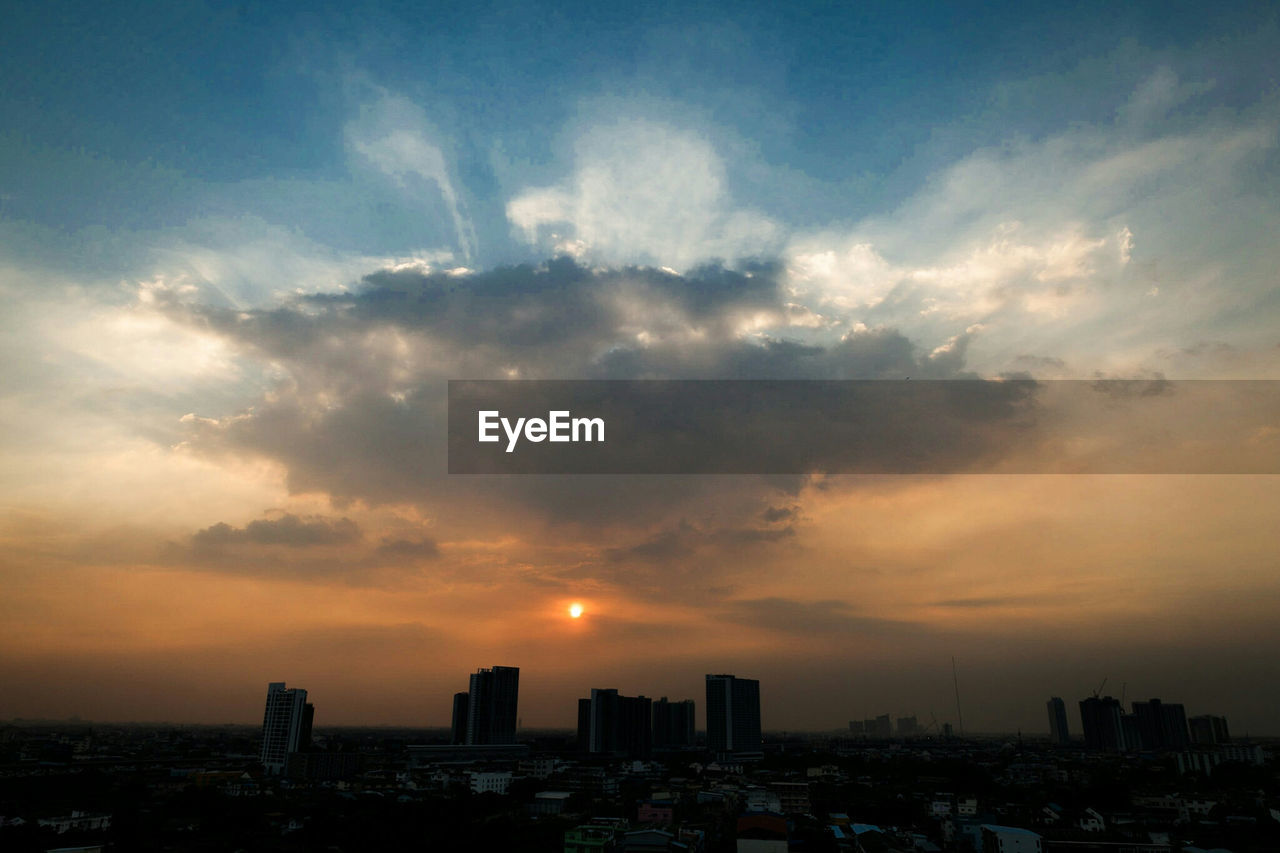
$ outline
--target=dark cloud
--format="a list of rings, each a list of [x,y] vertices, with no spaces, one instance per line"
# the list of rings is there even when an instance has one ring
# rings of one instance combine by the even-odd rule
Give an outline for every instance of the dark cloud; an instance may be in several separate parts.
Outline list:
[[[769,523],[776,523],[784,521],[791,521],[797,518],[799,513],[799,507],[795,505],[783,507],[770,506],[763,511],[760,517],[765,521]]]
[[[854,447],[844,436],[856,425],[862,471],[967,471],[1038,462],[1036,439],[1047,385],[1068,406],[1110,404],[1117,395],[1151,406],[1167,396],[1168,386],[1159,376],[1126,383],[1002,382],[933,382],[974,378],[963,365],[971,333],[962,333],[928,354],[894,328],[862,328],[823,343],[809,328],[791,329],[777,265],[706,266],[682,275],[648,268],[596,269],[564,259],[463,275],[405,270],[374,272],[354,291],[302,297],[271,309],[236,310],[161,296],[170,315],[224,339],[245,359],[257,360],[278,379],[241,412],[198,412],[186,419],[188,449],[199,454],[265,457],[283,467],[290,492],[327,494],[336,506],[408,503],[452,536],[485,539],[501,528],[534,542],[552,525],[559,540],[592,553],[559,572],[536,571],[537,583],[555,585],[579,579],[615,586],[645,599],[717,601],[710,588],[733,589],[735,567],[760,566],[778,547],[797,542],[793,502],[807,485],[832,489],[831,481],[789,471],[837,471]],[[644,475],[450,476],[447,472],[448,379],[550,379],[907,380],[867,383],[866,395],[840,411],[822,407],[822,395],[796,403],[826,427],[826,438],[803,447],[815,465],[794,468],[796,410],[776,419],[757,411],[741,429],[711,418],[683,450],[702,465],[764,449],[750,470],[788,473],[707,476],[653,475],[653,471],[691,470],[669,445],[644,449],[663,465],[633,467]],[[352,578],[439,560],[432,571],[448,571],[434,539],[409,531],[360,547],[358,528],[330,520],[274,519],[237,528],[219,524],[198,533],[178,562],[219,570]],[[1087,458],[1065,470],[1108,470],[1137,456],[1120,446],[1099,463]],[[334,556],[290,547],[342,541],[354,553]],[[818,609],[814,616],[857,625],[857,616]],[[891,393],[895,414],[887,416],[874,395]],[[1109,439],[1108,421],[1077,416]],[[646,412],[669,427],[680,411]],[[901,406],[903,384],[910,385],[914,409]],[[1053,370],[1052,359],[1019,366]],[[760,336],[760,321],[783,332]],[[247,559],[232,547],[260,549]],[[861,477],[840,489],[873,482]]]
[[[1066,362],[1059,358],[1024,354],[1018,356],[1013,362],[1024,370],[1031,371],[1037,370],[1059,372],[1066,371]]]
[[[865,616],[847,602],[836,600],[804,601],[778,597],[731,601],[721,612],[721,618],[734,623],[803,636],[842,634],[852,635],[873,634],[883,637],[888,634],[918,633],[924,630],[924,626],[908,621]]]
[[[362,537],[358,524],[345,517],[334,520],[316,516],[303,518],[290,514],[285,514],[277,518],[251,521],[241,529],[221,522],[199,531],[192,536],[193,545],[200,547],[212,547],[245,543],[294,547],[328,546],[356,542]]]
[[[438,557],[440,553],[438,545],[433,539],[421,539],[417,540],[388,538],[383,540],[377,549],[379,554],[392,557],[427,558],[433,558]]]
[[[1156,397],[1174,393],[1174,383],[1158,373],[1154,378],[1118,379],[1099,379],[1092,383],[1092,389],[1097,393],[1109,398],[1118,400],[1123,399]]]
[[[792,527],[773,528],[737,527],[733,528],[701,529],[684,519],[678,526],[661,532],[643,541],[629,546],[607,549],[604,556],[610,561],[623,562],[635,560],[653,563],[668,563],[685,560],[700,553],[713,552],[724,554],[746,547],[780,542],[795,537]]]
[[[244,412],[199,412],[187,419],[189,449],[199,453],[265,456],[283,465],[291,492],[327,492],[336,502],[404,502],[438,506],[445,474],[446,379],[464,378],[631,378],[814,379],[951,377],[957,366],[922,356],[910,341],[892,329],[863,330],[827,346],[743,334],[743,319],[765,313],[783,323],[786,311],[777,264],[761,263],[737,269],[709,265],[682,275],[646,268],[592,269],[563,258],[537,266],[508,267],[464,276],[404,270],[375,272],[354,292],[300,298],[279,308],[243,311],[185,302],[171,295],[165,305],[174,316],[227,339],[244,354],[268,362],[282,378]],[[602,478],[449,479],[449,510],[494,506],[560,523],[650,524],[718,502],[751,503],[725,491],[724,484],[695,478],[634,478],[623,488]],[[795,494],[805,478],[781,476],[738,484],[749,495]]]
[[[960,609],[984,609],[1043,603],[1043,599],[1024,596],[993,596],[991,597],[976,597],[948,599],[931,602],[931,606]]]
[[[359,586],[392,584],[399,575],[418,570],[419,564],[439,558],[440,550],[435,538],[419,535],[385,536],[375,544],[367,541],[358,524],[350,519],[286,514],[253,521],[240,528],[221,522],[195,532],[186,542],[167,542],[148,557],[166,566],[181,566],[204,571],[269,576],[303,582],[338,582]]]

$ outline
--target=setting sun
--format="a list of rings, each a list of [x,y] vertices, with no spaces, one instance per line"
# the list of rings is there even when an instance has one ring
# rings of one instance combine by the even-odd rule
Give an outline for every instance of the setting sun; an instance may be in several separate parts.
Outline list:
[[[584,611],[583,606],[579,603],[574,603],[569,606],[568,611],[571,618],[576,619],[581,617]]]

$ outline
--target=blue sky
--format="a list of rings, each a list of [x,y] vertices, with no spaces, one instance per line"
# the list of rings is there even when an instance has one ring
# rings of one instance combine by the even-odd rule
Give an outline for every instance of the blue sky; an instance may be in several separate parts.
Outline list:
[[[477,229],[476,266],[541,258],[512,234],[503,206],[523,188],[564,178],[575,138],[594,122],[643,117],[704,136],[724,159],[732,197],[793,229],[849,223],[900,204],[940,170],[977,149],[1047,136],[1081,124],[1108,124],[1142,81],[1164,66],[1192,85],[1212,82],[1212,91],[1183,99],[1174,112],[1191,118],[1212,110],[1248,108],[1276,75],[1276,22],[1266,4],[1078,4],[1067,14],[1056,5],[1015,4],[915,9],[899,4],[816,4],[794,7],[674,3],[605,8],[599,4],[273,4],[269,10],[195,4],[53,4],[9,10],[2,40],[0,114],[5,116],[0,181],[7,220],[70,231],[70,237],[179,228],[195,218],[257,216],[340,250],[380,255],[458,245],[445,214],[428,200],[391,185],[353,158],[347,128],[360,111],[383,97],[403,99],[417,110],[418,130],[442,151],[459,199]],[[38,252],[58,239],[31,237]]]
[[[696,696],[705,671],[761,676],[767,727],[828,728],[873,714],[945,707],[953,653],[991,703],[966,721],[986,730],[1042,727],[1046,695],[1084,696],[1102,676],[1275,734],[1275,664],[1256,652],[1279,642],[1275,477],[1015,477],[465,482],[443,474],[444,383],[451,378],[873,378],[1038,376],[1280,379],[1280,23],[1271,3],[923,4],[78,4],[8,4],[0,21],[0,586],[0,714],[251,721],[265,681],[288,679],[325,696],[328,722],[446,722],[459,673],[498,662],[529,666],[521,708],[530,725],[571,725],[571,698],[602,684],[651,695]],[[678,662],[638,660],[634,649],[679,635],[688,643]],[[1274,423],[1239,427],[1239,443],[1266,453],[1280,438]],[[1075,446],[1081,454],[1158,452],[1157,446]],[[569,626],[563,612],[576,600],[588,614]],[[850,677],[827,695],[832,666]]]

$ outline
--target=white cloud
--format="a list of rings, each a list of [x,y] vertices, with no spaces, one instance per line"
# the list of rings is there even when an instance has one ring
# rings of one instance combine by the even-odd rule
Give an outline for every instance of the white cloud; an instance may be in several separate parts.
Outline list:
[[[420,250],[395,258],[340,251],[318,243],[297,232],[251,216],[195,220],[176,231],[152,236],[150,268],[138,277],[176,281],[180,279],[204,292],[205,298],[243,307],[271,304],[282,297],[303,292],[327,292],[345,289],[373,270],[403,264],[434,267],[451,262],[453,255],[448,249]]]
[[[763,213],[735,207],[728,189],[725,164],[709,140],[697,133],[646,120],[618,120],[596,125],[584,132],[575,143],[572,175],[562,185],[526,189],[509,202],[506,215],[526,242],[584,255],[603,262],[665,264],[682,270],[712,258],[733,259],[767,254],[778,247],[783,230]]]
[[[998,148],[978,150],[939,173],[896,210],[863,220],[847,230],[793,236],[786,253],[790,287],[795,299],[845,322],[895,326],[914,339],[950,341],[959,329],[981,322],[986,330],[966,354],[970,365],[989,374],[1008,369],[1027,353],[1062,359],[1086,376],[1096,369],[1119,372],[1162,369],[1156,352],[1173,351],[1208,336],[1249,349],[1275,349],[1265,306],[1280,256],[1271,235],[1280,230],[1280,213],[1253,189],[1250,169],[1275,150],[1278,125],[1275,108],[1264,103],[1251,114],[1225,116],[1190,128],[1158,124],[1166,109],[1196,90],[1159,71],[1139,89],[1115,124],[1073,128],[1040,140],[1013,140]],[[1131,131],[1138,112],[1145,127],[1141,136]]]
[[[348,143],[355,151],[381,171],[394,178],[406,188],[410,187],[407,179],[415,176],[432,183],[436,186],[453,221],[459,248],[467,260],[476,256],[476,237],[474,227],[466,213],[441,146],[432,141],[435,137],[423,110],[406,99],[383,91],[380,98],[364,106],[356,119],[347,125],[346,132]]]

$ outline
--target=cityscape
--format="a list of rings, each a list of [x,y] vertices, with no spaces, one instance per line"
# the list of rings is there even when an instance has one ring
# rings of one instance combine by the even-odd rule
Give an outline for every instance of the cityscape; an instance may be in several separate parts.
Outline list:
[[[640,853],[663,851],[856,851],[860,853],[1156,853],[1210,850],[1273,850],[1280,844],[1280,739],[1232,738],[1226,718],[1211,713],[1188,716],[1183,704],[1153,698],[1125,704],[1099,692],[1069,705],[1061,696],[1047,699],[1044,731],[1003,735],[963,733],[955,724],[886,714],[849,722],[847,732],[787,733],[769,731],[758,679],[709,672],[700,698],[625,696],[615,688],[593,688],[577,702],[577,730],[520,728],[519,667],[496,665],[471,672],[467,691],[454,694],[449,729],[325,727],[322,705],[304,687],[268,684],[261,727],[132,725],[16,720],[0,728],[0,845],[4,850],[360,850],[407,844],[415,848]]]

